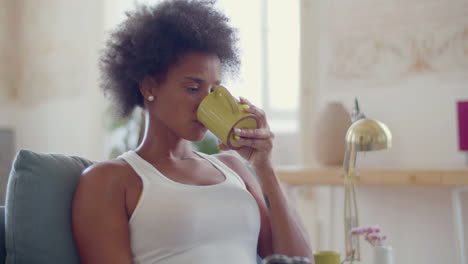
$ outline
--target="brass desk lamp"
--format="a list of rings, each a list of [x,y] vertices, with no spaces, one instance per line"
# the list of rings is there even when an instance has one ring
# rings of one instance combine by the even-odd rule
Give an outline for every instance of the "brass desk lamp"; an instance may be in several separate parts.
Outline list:
[[[356,160],[357,152],[370,151],[386,149],[391,147],[392,136],[390,131],[386,125],[376,120],[367,119],[360,111],[357,99],[355,99],[355,107],[352,116],[352,125],[348,128],[345,139],[346,143],[346,149],[344,161],[344,169],[345,173],[344,180],[345,191],[344,214],[345,246],[346,255],[344,262],[354,263],[356,261],[360,261],[360,248],[359,237],[350,235],[351,229],[359,226],[358,219],[358,211],[355,188],[355,176],[354,172]]]

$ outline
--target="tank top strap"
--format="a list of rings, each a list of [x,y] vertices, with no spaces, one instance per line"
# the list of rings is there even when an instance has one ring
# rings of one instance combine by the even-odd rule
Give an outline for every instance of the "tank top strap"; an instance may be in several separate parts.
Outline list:
[[[219,160],[219,159],[212,155],[208,155],[204,153],[198,152],[194,152],[197,154],[201,157],[208,161],[216,167],[222,171],[226,178],[226,180],[230,180],[234,179],[242,188],[246,189],[246,186],[244,182],[240,176],[223,162]]]
[[[124,159],[133,169],[140,177],[144,183],[144,184],[149,182],[150,181],[152,177],[151,175],[157,175],[157,172],[153,166],[141,158],[135,151],[131,150],[126,152],[122,154],[118,157]]]

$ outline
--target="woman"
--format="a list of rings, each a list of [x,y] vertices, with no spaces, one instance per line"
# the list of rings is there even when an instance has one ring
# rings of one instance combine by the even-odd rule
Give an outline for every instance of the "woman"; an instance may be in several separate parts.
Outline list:
[[[245,146],[237,152],[251,163],[260,181],[254,177],[239,158],[227,153],[211,156],[192,151],[190,141],[202,140],[207,130],[196,118],[196,111],[201,100],[220,84],[224,73],[235,72],[239,64],[235,31],[227,24],[228,19],[206,2],[184,0],[164,1],[153,7],[140,6],[124,21],[112,35],[101,58],[103,89],[113,101],[120,117],[128,117],[135,107],[143,107],[146,113],[146,125],[143,140],[136,150],[125,153],[117,159],[99,163],[86,170],[81,177],[73,202],[73,225],[76,243],[83,263],[91,264],[148,263],[220,263],[255,264],[257,252],[262,257],[273,254],[311,257],[311,251],[298,218],[293,214],[272,167],[270,156],[273,137],[263,112],[245,99],[240,102],[249,106],[246,111],[256,115],[260,121],[259,129],[237,131],[239,143]],[[227,146],[220,144],[220,149],[227,150]]]

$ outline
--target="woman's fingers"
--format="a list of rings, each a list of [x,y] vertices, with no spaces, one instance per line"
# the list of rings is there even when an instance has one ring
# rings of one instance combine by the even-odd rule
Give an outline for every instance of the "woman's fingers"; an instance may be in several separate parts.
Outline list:
[[[264,111],[261,109],[252,104],[251,102],[246,99],[242,98],[244,99],[241,99],[241,104],[246,105],[248,105],[248,107],[244,107],[244,111],[248,113],[251,113],[257,116],[261,117],[265,117],[265,111]]]
[[[252,104],[251,102],[246,99],[242,97],[240,97],[240,103],[249,107],[244,107],[244,111],[248,113],[250,113],[256,116],[260,122],[260,127],[268,127],[266,119],[266,115],[265,112],[261,109]]]
[[[263,153],[262,155],[269,154],[273,146],[273,142],[274,134],[270,129],[268,125],[265,112],[261,109],[252,104],[251,102],[244,98],[240,96],[240,103],[244,105],[243,107],[245,112],[255,115],[259,123],[257,129],[244,129],[236,128],[234,132],[236,136],[236,141],[237,143],[250,149],[251,153],[249,157],[253,155],[253,154],[257,155]]]
[[[241,104],[245,104],[250,105],[251,104],[250,101],[249,101],[245,98],[241,96],[239,97],[240,101]]]
[[[268,139],[255,139],[245,138],[241,138],[235,140],[237,143],[243,146],[245,146],[258,150],[262,151],[265,150],[271,150],[272,146],[272,140]]]
[[[238,136],[242,138],[259,139],[265,139],[274,138],[274,134],[272,133],[270,129],[266,128],[254,129],[245,129],[235,128],[234,133]]]

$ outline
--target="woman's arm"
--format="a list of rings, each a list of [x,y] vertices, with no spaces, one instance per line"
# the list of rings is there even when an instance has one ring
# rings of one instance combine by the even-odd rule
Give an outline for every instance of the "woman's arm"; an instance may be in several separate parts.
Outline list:
[[[313,260],[311,248],[305,230],[299,217],[296,213],[296,211],[292,204],[288,201],[287,197],[272,167],[254,168],[260,182],[261,188],[270,214],[270,218],[273,240],[273,248],[275,253],[280,254],[284,254],[290,256],[302,256]]]
[[[265,257],[272,254],[282,254],[290,256],[300,256],[307,257],[313,261],[312,254],[309,242],[307,238],[305,230],[293,206],[289,203],[287,198],[273,169],[255,169],[258,177],[258,181],[241,160],[234,156],[229,154],[221,154],[217,157],[233,170],[239,174],[246,184],[248,190],[256,200],[259,207],[261,219],[261,226],[258,244],[258,252],[260,256]]]
[[[258,202],[261,210],[264,203],[268,214],[271,231],[271,241],[273,253],[291,256],[299,256],[308,257],[313,263],[312,251],[303,226],[292,205],[289,203],[271,163],[271,151],[273,147],[273,140],[274,136],[268,125],[264,111],[258,108],[242,97],[240,102],[249,106],[245,111],[256,116],[258,121],[258,129],[236,129],[235,132],[240,138],[236,142],[245,147],[240,148],[237,152],[252,165],[258,178],[258,182],[252,179],[251,173],[243,166],[239,165],[235,165],[235,171],[239,173],[243,178],[254,197],[263,196],[265,202]],[[220,148],[225,150],[229,147],[220,144]]]
[[[126,210],[125,195],[125,186],[123,177],[119,176],[119,171],[123,170],[116,164],[112,164],[111,162],[98,165],[88,170],[80,177],[80,181],[74,196],[72,211],[73,229],[74,235],[81,261],[81,263],[88,264],[131,264],[132,260],[130,247],[128,221]]]

